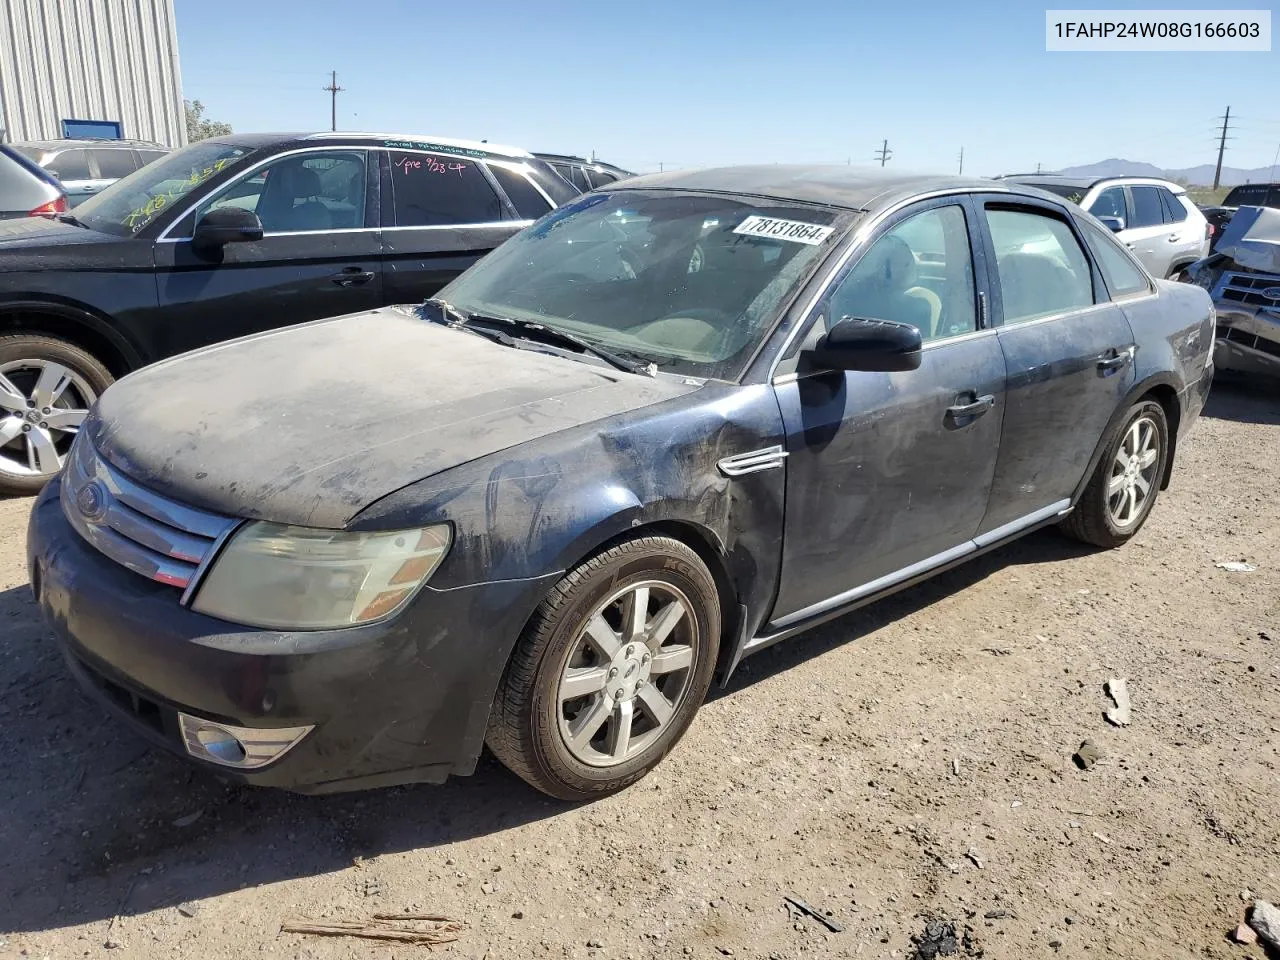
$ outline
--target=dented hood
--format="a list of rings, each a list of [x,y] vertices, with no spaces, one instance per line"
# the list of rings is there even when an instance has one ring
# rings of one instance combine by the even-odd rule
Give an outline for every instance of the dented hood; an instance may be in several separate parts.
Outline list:
[[[175,500],[229,515],[339,529],[370,503],[408,484],[466,462],[554,432],[687,393],[697,386],[674,378],[652,378],[509,346],[421,319],[409,308],[385,308],[226,343],[154,365],[129,376],[105,391],[85,428],[100,453],[136,481]]]
[[[1265,207],[1245,206],[1238,209],[1226,227],[1215,251],[1231,258],[1240,267],[1265,273],[1280,274],[1280,210]]]

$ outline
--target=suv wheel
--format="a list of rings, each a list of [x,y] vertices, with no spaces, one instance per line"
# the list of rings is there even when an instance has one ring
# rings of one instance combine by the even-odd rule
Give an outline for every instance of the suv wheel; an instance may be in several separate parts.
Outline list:
[[[527,626],[507,667],[491,711],[487,743],[503,764],[536,788],[562,800],[587,800],[617,791],[639,779],[662,760],[688,729],[709,688],[718,653],[720,624],[719,600],[714,580],[696,553],[686,545],[668,537],[646,536],[618,544],[569,572],[550,592]]]
[[[84,350],[66,341],[43,335],[19,334],[0,336],[0,494],[33,495],[60,470],[72,442],[91,405],[114,379],[104,366]]]

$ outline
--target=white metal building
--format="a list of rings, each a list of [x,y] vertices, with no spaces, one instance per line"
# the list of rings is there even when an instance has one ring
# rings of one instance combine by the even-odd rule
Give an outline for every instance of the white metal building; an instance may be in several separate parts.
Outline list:
[[[185,144],[186,138],[173,0],[0,0],[0,142],[88,137],[145,139],[174,147]]]

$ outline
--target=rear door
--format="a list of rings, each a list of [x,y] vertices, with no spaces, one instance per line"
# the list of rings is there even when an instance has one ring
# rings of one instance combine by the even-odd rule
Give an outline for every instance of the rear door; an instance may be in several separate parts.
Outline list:
[[[1165,219],[1171,230],[1168,239],[1171,250],[1171,264],[1169,273],[1174,273],[1177,269],[1208,254],[1208,246],[1205,223],[1202,217],[1193,215],[1188,208],[1185,195],[1176,195],[1167,188],[1157,187],[1165,214]]]
[[[1135,255],[1153,276],[1163,278],[1168,276],[1176,252],[1175,247],[1181,238],[1182,226],[1167,222],[1159,187],[1154,185],[1131,185],[1126,188],[1129,192],[1131,215],[1125,230],[1120,233],[1119,239],[1131,248]]]
[[[370,309],[382,304],[377,171],[376,155],[356,146],[300,151],[276,156],[224,185],[178,222],[156,246],[158,296],[162,308],[168,308],[169,321],[156,334],[165,354],[281,326]],[[209,210],[230,204],[257,212],[265,232],[261,241],[226,244],[221,250],[194,249],[190,240],[195,222]]]
[[[81,148],[62,150],[44,164],[45,168],[59,180],[67,196],[69,205],[73,207],[106,186],[109,181],[103,181],[96,172],[96,167],[92,164],[89,150]]]
[[[508,205],[482,161],[468,157],[423,151],[392,150],[382,152],[384,193],[383,212],[384,299],[386,303],[417,303],[432,295],[469,266],[530,222]]]
[[[992,312],[1007,374],[1007,401],[989,506],[979,532],[994,537],[1001,529],[1036,515],[1047,517],[1067,508],[1110,418],[1134,381],[1134,339],[1123,310],[1108,299],[1101,277],[1085,253],[1074,223],[1062,208],[1035,200],[994,196],[981,197],[983,239],[991,265]]]

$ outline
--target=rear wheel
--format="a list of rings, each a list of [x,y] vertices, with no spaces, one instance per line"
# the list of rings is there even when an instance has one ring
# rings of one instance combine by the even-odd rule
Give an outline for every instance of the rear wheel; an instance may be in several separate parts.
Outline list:
[[[610,794],[641,778],[664,757],[687,730],[710,685],[718,652],[720,613],[715,581],[696,553],[680,541],[664,537],[643,537],[616,545],[567,574],[542,603],[518,643],[499,688],[491,714],[487,740],[491,750],[510,769],[539,790],[565,800],[585,800]]]
[[[1169,450],[1167,417],[1160,403],[1145,399],[1133,406],[1108,445],[1074,511],[1062,524],[1063,530],[1074,538],[1106,548],[1118,546],[1134,536],[1142,526],[1154,505],[1165,469]]]
[[[113,380],[104,366],[84,350],[66,341],[43,335],[19,334],[0,336],[0,494],[33,495],[60,469],[72,442],[91,405]]]

